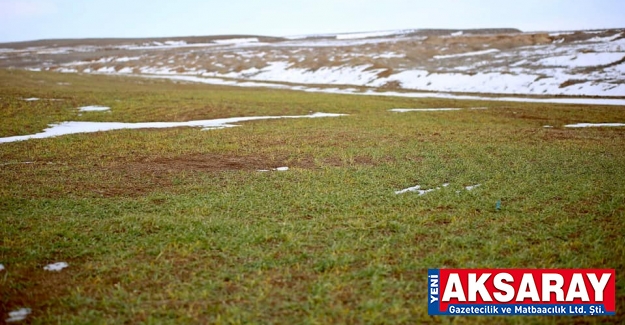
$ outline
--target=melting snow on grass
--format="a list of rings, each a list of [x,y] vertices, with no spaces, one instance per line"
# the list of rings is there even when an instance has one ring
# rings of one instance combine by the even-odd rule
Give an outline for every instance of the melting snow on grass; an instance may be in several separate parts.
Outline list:
[[[68,263],[64,262],[59,262],[51,264],[50,264],[44,267],[44,270],[51,271],[60,271],[65,268],[69,266]]]
[[[460,108],[394,108],[396,109],[391,109],[388,111],[394,112],[398,112],[402,113],[407,112],[411,112],[418,111],[416,112],[433,111],[457,111],[462,109]]]
[[[285,171],[289,170],[289,167],[276,167],[278,168],[274,168],[270,170],[257,170],[260,172],[278,171]]]
[[[319,113],[310,114],[311,115],[279,116],[264,116],[242,117],[227,118],[207,120],[199,120],[183,122],[149,122],[135,123],[113,122],[86,122],[72,121],[55,124],[51,124],[49,128],[40,133],[28,135],[16,136],[0,138],[0,143],[22,141],[30,139],[54,137],[71,134],[84,133],[89,133],[125,129],[163,128],[184,127],[202,127],[206,129],[215,129],[238,126],[232,123],[257,120],[292,118],[310,118],[333,117],[345,116],[347,114]]]
[[[3,264],[0,264],[0,271],[3,271],[5,268]]]
[[[481,186],[481,184],[478,184],[474,185],[467,186],[464,188],[468,191],[470,191],[480,186]]]
[[[396,191],[395,190],[395,194],[402,194],[408,192],[417,192],[419,196],[423,195],[430,192],[437,190],[439,190],[441,187],[434,188],[433,189],[421,190],[421,186],[419,185],[415,185],[417,186],[410,187],[402,190]],[[443,186],[442,187],[447,187],[450,183],[445,183],[441,185]]]
[[[31,309],[29,308],[21,308],[21,309],[14,311],[9,312],[9,316],[6,320],[7,323],[14,322],[22,321],[23,320],[31,313]]]
[[[565,127],[570,128],[576,128],[597,127],[621,127],[625,126],[625,123],[579,123],[575,124],[571,124],[565,125]]]
[[[107,111],[110,110],[110,107],[102,106],[83,106],[85,107],[81,107],[78,109],[82,112],[103,111]]]

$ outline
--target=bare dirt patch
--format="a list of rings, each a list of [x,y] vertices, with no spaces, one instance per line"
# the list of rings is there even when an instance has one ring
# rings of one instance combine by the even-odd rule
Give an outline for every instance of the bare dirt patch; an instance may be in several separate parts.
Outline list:
[[[71,162],[63,163],[40,164],[26,168],[6,168],[1,176],[10,184],[19,184],[28,179],[27,186],[8,189],[2,194],[14,197],[38,197],[55,198],[68,196],[73,197],[138,197],[157,192],[169,192],[174,193],[205,181],[205,176],[221,178],[222,173],[241,171],[255,172],[259,170],[268,170],[284,166],[291,168],[308,169],[327,167],[358,166],[372,166],[387,162],[387,159],[375,159],[366,155],[350,157],[323,157],[317,158],[309,155],[295,156],[285,153],[268,156],[258,155],[240,155],[216,153],[186,154],[173,157],[145,157],[133,160],[122,158],[94,164],[90,163],[75,164]],[[220,186],[217,181],[213,186]]]
[[[257,156],[241,156],[214,154],[196,154],[192,155],[186,155],[170,158],[158,158],[135,163],[131,163],[132,169],[151,171],[165,171],[169,172],[184,171],[201,171],[206,172],[236,170],[254,170],[284,166],[285,162],[283,159],[270,158]]]
[[[37,266],[14,266],[8,265],[4,272],[8,272],[6,283],[2,284],[2,290],[0,290],[0,323],[4,323],[5,319],[8,318],[8,313],[21,308],[30,308],[33,312],[27,316],[25,320],[19,323],[31,323],[32,318],[42,314],[51,307],[55,305],[54,300],[68,294],[70,288],[74,288],[73,274],[76,272],[71,267],[58,272],[43,270],[43,267]]]

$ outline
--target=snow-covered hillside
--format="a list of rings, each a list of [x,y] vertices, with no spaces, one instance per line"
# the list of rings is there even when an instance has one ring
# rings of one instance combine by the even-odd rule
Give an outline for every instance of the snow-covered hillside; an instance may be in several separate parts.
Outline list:
[[[249,81],[271,82],[271,85],[298,89],[297,84],[323,88],[329,85],[345,92],[347,86],[355,92],[385,91],[390,92],[415,91],[517,95],[625,97],[625,30],[611,30],[541,33],[474,33],[467,31],[438,32],[433,35],[413,30],[307,36],[284,38],[265,38],[259,37],[219,38],[196,41],[173,38],[168,40],[133,42],[112,41],[105,44],[55,44],[53,40],[39,46],[15,45],[0,45],[0,66],[74,73],[120,74],[165,77],[180,80],[247,85],[255,85]]]

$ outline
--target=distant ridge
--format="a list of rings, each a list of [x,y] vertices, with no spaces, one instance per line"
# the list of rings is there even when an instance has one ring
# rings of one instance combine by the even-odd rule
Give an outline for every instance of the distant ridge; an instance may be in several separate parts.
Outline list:
[[[451,33],[462,32],[465,34],[477,35],[488,34],[507,34],[522,33],[522,31],[518,29],[512,28],[488,28],[484,29],[419,29],[415,30],[415,32],[410,34],[429,36],[436,36],[447,35]]]
[[[47,46],[68,47],[80,45],[83,46],[95,46],[118,45],[129,45],[148,42],[162,42],[170,40],[184,41],[189,44],[202,43],[207,43],[212,41],[228,39],[249,38],[256,38],[261,42],[272,42],[284,40],[284,38],[267,36],[251,35],[215,35],[211,36],[192,36],[170,37],[157,37],[135,38],[96,38],[74,39],[48,39],[6,43],[0,43],[0,46],[16,48],[16,49],[34,46]]]
[[[61,39],[47,39],[4,43],[0,43],[3,47],[9,47],[17,49],[34,46],[48,46],[67,47],[79,45],[88,46],[125,45],[135,44],[145,42],[158,42],[170,40],[184,41],[189,44],[202,43],[206,43],[217,40],[243,38],[256,38],[261,42],[276,42],[285,40],[286,38],[280,37],[257,35],[209,35],[207,36],[188,36],[166,37],[123,38],[105,38]],[[403,36],[439,36],[448,35],[461,32],[466,35],[507,34],[522,33],[521,30],[513,28],[488,28],[486,29],[416,29],[390,30],[388,35]],[[302,35],[299,39],[313,39],[334,38],[340,34],[359,34],[362,32],[355,32],[353,33],[320,34]]]

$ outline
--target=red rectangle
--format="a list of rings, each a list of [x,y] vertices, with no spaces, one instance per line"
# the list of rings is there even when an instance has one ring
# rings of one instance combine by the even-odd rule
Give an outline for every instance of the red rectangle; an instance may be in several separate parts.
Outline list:
[[[439,282],[440,311],[446,311],[449,304],[460,305],[486,304],[501,305],[517,305],[521,304],[536,305],[565,304],[569,305],[584,304],[599,304],[604,305],[606,312],[615,312],[615,300],[616,296],[615,281],[615,270],[611,269],[440,269]]]

